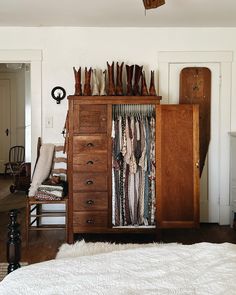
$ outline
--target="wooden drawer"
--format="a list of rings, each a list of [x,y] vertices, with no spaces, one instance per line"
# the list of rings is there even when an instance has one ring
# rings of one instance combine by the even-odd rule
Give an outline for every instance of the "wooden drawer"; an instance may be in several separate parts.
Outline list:
[[[73,210],[76,211],[85,211],[93,210],[91,211],[102,210],[107,210],[108,206],[108,193],[106,192],[102,192],[86,193],[82,192],[84,193],[74,193],[73,196]]]
[[[74,136],[73,139],[73,154],[82,154],[80,153],[87,154],[98,153],[107,151],[107,136],[105,135],[95,135],[93,136]]]
[[[87,192],[92,191],[99,191],[97,192],[103,191],[107,191],[108,187],[107,186],[107,175],[103,173],[74,173],[73,176],[73,187],[74,191],[83,191]]]
[[[76,172],[106,172],[107,170],[107,155],[106,153],[102,154],[94,154],[90,153],[92,154],[84,154],[74,155],[73,162],[73,171]]]
[[[97,212],[74,212],[73,215],[73,224],[74,228],[79,228],[80,230],[83,228],[106,228],[108,224],[107,220],[107,216],[108,216],[106,211],[101,211]]]
[[[107,105],[90,104],[88,105],[84,104],[80,104],[77,102],[75,102],[74,107],[74,133],[86,134],[101,133],[107,133]]]

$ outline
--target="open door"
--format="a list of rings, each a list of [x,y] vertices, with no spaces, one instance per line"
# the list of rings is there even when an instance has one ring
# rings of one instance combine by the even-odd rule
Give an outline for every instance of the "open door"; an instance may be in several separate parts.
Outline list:
[[[157,226],[160,228],[185,228],[198,227],[199,223],[199,109],[198,105],[156,105],[156,185],[157,205]]]

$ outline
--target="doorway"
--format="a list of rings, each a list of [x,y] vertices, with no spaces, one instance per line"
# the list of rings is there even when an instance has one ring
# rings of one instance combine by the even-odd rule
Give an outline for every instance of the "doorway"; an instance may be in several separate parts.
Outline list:
[[[30,149],[29,153],[31,156],[31,166],[34,167],[37,156],[37,149],[34,147],[37,147],[38,137],[42,137],[42,51],[37,49],[31,50],[17,50],[8,49],[4,50],[0,50],[0,63],[26,63],[30,64],[30,86],[31,108],[31,144],[26,147]]]
[[[219,126],[220,121],[219,116],[220,81],[220,63],[178,63],[170,65],[169,102],[171,104],[179,104],[179,81],[180,73],[183,68],[190,67],[205,67],[211,70],[211,121],[210,142],[206,160],[200,181],[200,222],[219,222],[219,200],[215,197],[219,189],[219,183],[216,164],[217,165],[218,160],[219,148],[219,135],[218,131],[220,127]]]
[[[208,181],[209,191],[209,198],[210,196],[210,191],[214,192],[214,203],[218,205],[214,208],[213,202],[208,202],[209,222],[217,222],[221,225],[229,225],[230,221],[229,190],[229,135],[231,120],[230,122],[231,106],[232,71],[233,51],[163,51],[158,53],[159,86],[159,93],[162,97],[162,103],[168,104],[170,99],[169,91],[171,87],[170,85],[173,81],[170,77],[170,70],[173,64],[184,64],[186,67],[190,65],[197,64],[205,65],[208,64],[218,64],[220,69],[219,86],[219,107],[217,111],[219,115],[219,123],[215,126],[215,130],[218,134],[218,146],[214,153],[217,160],[214,165],[215,171],[208,171],[209,177],[214,173],[215,177],[211,176],[212,182]],[[214,218],[218,216],[218,221]]]
[[[0,173],[4,173],[5,169],[4,163],[8,162],[8,153],[11,145],[9,133],[10,119],[10,105],[11,107],[10,100],[10,84],[9,80],[5,79],[0,79],[0,132],[1,136],[0,153]]]
[[[8,162],[8,153],[11,146],[18,145],[26,146],[26,160],[29,161],[31,157],[29,147],[31,144],[30,132],[31,126],[31,108],[30,101],[31,103],[30,92],[30,65],[23,63],[0,63],[0,101],[1,105],[0,112],[0,116],[1,120],[0,129],[1,144],[0,149],[0,173],[5,173],[5,168],[4,163]]]

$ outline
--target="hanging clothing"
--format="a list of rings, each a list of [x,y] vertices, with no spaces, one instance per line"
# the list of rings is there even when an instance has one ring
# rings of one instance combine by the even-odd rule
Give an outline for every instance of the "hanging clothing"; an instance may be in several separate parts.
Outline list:
[[[135,112],[125,112],[123,107],[123,111],[118,114],[113,114],[112,129],[112,191],[112,222],[114,226],[141,225],[155,225],[155,207],[156,203],[155,190],[155,117],[153,112]]]

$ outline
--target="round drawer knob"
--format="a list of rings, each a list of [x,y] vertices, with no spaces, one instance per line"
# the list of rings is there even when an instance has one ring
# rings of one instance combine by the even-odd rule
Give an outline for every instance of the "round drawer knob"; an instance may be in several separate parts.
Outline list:
[[[87,203],[89,205],[93,205],[94,203],[94,201],[92,200],[87,200],[86,204]]]
[[[94,224],[95,223],[93,219],[89,219],[85,222],[88,224]]]
[[[93,161],[89,160],[87,163],[87,165],[93,165],[95,163]]]
[[[87,147],[93,147],[94,145],[94,144],[90,142],[90,143],[87,144]]]
[[[87,180],[86,184],[88,185],[92,185],[93,183],[93,181],[91,180]]]

